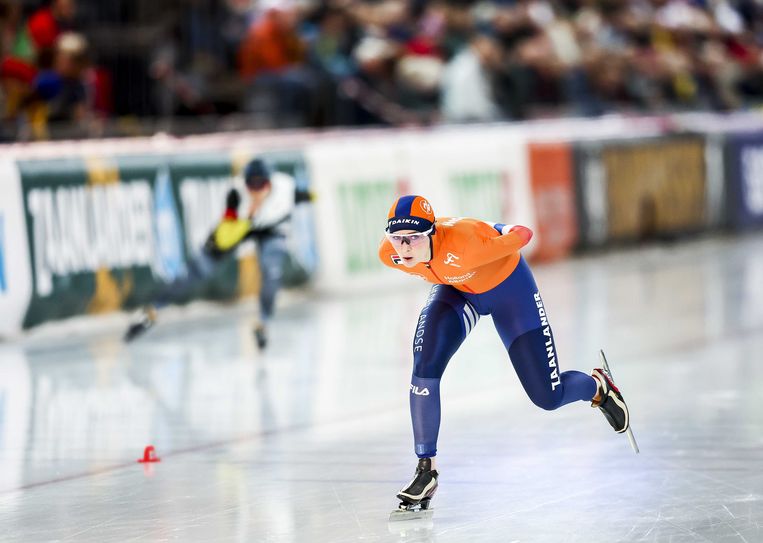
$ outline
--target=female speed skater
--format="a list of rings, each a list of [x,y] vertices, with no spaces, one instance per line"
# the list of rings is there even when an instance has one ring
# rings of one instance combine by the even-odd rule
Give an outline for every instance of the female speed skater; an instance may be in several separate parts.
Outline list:
[[[399,492],[400,510],[426,509],[438,486],[435,461],[440,420],[440,380],[450,359],[482,316],[490,315],[523,387],[532,402],[542,409],[553,410],[574,401],[591,401],[592,407],[598,407],[616,432],[625,432],[629,425],[629,412],[621,394],[605,369],[595,368],[590,375],[577,371],[560,371],[552,332],[542,299],[530,269],[519,250],[531,240],[532,232],[524,226],[490,223],[470,218],[435,218],[431,205],[423,196],[409,195],[398,198],[389,211],[385,237],[379,249],[379,257],[385,265],[422,278],[434,285],[419,317],[413,343],[413,369],[410,387],[410,406],[416,454],[419,460],[413,480]]]

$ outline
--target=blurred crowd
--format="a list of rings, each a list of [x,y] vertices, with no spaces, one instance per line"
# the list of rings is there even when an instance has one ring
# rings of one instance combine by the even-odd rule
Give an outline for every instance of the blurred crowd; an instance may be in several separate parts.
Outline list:
[[[97,135],[109,120],[127,127],[144,119],[184,119],[202,126],[205,119],[246,118],[253,128],[371,124],[397,125],[486,121],[565,115],[595,116],[614,111],[665,112],[702,109],[720,111],[759,107],[763,101],[763,4],[758,0],[113,0],[0,0],[0,95],[4,139],[48,137],[51,124],[66,121],[89,135]]]

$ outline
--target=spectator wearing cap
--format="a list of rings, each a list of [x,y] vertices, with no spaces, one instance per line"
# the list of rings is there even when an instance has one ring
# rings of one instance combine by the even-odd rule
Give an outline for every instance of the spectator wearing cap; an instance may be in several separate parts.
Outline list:
[[[62,122],[66,121],[80,123],[86,120],[90,113],[89,92],[87,81],[90,66],[87,41],[81,34],[68,32],[59,36],[56,42],[52,68],[39,71],[33,82],[32,93],[29,98],[29,113],[35,139],[47,138],[47,126],[49,122]]]

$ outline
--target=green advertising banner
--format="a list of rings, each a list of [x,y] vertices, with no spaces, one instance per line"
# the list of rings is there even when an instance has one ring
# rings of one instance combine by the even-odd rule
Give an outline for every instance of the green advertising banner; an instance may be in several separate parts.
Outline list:
[[[457,206],[451,213],[456,216],[471,217],[486,217],[499,219],[505,215],[504,203],[507,186],[504,172],[498,170],[491,171],[454,172],[447,180]]]
[[[379,265],[378,258],[378,251],[389,203],[395,200],[397,183],[393,180],[378,180],[359,183],[342,183],[337,186],[337,198],[339,214],[344,232],[349,232],[352,237],[352,242],[347,244],[346,253],[346,268],[351,273],[357,273],[376,269]]]
[[[50,320],[82,314],[98,314],[152,302],[166,290],[166,286],[186,276],[205,240],[222,215],[226,194],[235,182],[233,159],[221,153],[187,155],[151,155],[26,161],[17,163],[20,173],[32,268],[32,296],[23,324],[28,327]],[[183,291],[182,298],[170,300],[176,303],[198,298],[225,299],[256,294],[259,285],[255,251],[251,248],[239,251],[238,258],[224,259],[217,264],[211,277]],[[289,266],[288,286],[304,282],[315,265],[314,239],[292,243],[295,250]],[[282,155],[274,165],[277,169],[291,173],[305,171],[301,154]],[[302,234],[313,229],[302,224],[311,219],[302,212],[295,220]],[[298,182],[303,188],[308,184],[305,177]]]

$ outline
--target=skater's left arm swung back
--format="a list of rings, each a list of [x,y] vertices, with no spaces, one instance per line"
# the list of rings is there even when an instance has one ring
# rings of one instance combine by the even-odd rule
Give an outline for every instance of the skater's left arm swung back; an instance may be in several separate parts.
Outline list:
[[[223,216],[208,238],[205,247],[211,256],[219,258],[235,249],[247,235],[250,229],[250,220],[239,218],[238,214],[238,210],[241,200],[240,194],[236,188],[231,188],[226,197],[226,207]]]

